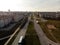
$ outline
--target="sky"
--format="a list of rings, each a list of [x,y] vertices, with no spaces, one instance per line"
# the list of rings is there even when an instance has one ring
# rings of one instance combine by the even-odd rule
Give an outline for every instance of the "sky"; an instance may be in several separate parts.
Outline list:
[[[0,11],[8,11],[9,8],[11,11],[60,11],[60,0],[0,0]]]

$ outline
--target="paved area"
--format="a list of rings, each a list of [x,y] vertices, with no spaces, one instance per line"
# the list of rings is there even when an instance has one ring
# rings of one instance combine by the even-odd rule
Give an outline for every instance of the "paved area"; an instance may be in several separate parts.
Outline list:
[[[34,23],[35,29],[38,35],[41,45],[60,45],[59,43],[56,43],[47,38],[46,36],[42,30],[39,24],[36,23],[36,19],[34,17]]]

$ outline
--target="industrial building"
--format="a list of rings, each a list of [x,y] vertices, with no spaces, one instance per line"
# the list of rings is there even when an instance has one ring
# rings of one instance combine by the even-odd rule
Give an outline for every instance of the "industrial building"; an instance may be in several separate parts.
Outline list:
[[[12,22],[17,22],[23,18],[25,16],[21,13],[11,12],[0,12],[0,28],[5,26],[11,23]]]

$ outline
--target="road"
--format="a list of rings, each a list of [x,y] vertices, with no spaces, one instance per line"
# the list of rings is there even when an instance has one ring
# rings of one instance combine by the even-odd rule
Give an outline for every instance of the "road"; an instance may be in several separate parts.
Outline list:
[[[23,28],[22,30],[21,28],[21,30],[18,34],[16,38],[12,44],[13,45],[18,45],[18,42],[21,36],[25,36],[25,32],[26,33],[29,22],[30,21],[28,21]],[[29,19],[27,20],[30,20],[30,16]]]
[[[60,45],[59,43],[56,43],[47,38],[47,37],[44,33],[39,24],[36,23],[36,19],[34,17],[34,26],[39,38],[41,45]]]
[[[49,21],[47,20],[43,18],[42,19],[41,13],[39,16],[41,20],[42,21],[44,22]]]

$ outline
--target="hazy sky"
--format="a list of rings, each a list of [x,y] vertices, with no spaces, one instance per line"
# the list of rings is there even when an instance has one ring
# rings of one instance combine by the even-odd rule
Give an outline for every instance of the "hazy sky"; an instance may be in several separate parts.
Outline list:
[[[7,11],[9,8],[12,12],[12,10],[15,11],[60,11],[60,0],[0,0],[0,11]]]

